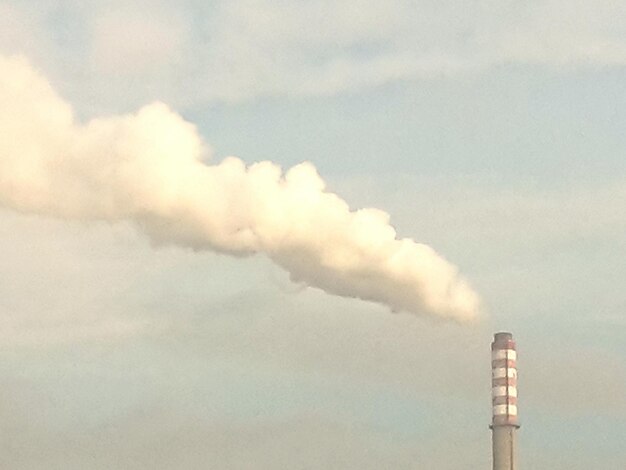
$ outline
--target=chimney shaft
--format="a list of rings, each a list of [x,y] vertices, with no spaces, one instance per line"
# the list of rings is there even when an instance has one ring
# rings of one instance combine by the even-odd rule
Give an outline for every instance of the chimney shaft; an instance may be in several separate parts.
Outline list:
[[[492,420],[491,426],[492,434],[493,470],[516,470],[516,431],[519,427],[517,411],[517,373],[516,362],[517,356],[515,343],[510,333],[501,332],[494,335],[494,340],[491,346],[492,352]]]

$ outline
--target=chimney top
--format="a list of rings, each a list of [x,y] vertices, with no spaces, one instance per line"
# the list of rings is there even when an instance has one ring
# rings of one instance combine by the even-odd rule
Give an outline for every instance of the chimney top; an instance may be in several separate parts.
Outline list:
[[[512,334],[508,332],[499,332],[494,334],[494,341],[503,341],[512,340]]]

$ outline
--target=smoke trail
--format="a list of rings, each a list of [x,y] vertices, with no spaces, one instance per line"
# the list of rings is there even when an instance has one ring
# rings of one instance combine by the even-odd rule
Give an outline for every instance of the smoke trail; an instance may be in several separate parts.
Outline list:
[[[460,320],[470,320],[478,315],[479,298],[458,273],[457,269],[428,246],[405,239],[397,239],[386,212],[370,208],[353,211],[336,195],[325,191],[325,184],[310,163],[302,163],[283,173],[278,165],[266,161],[247,166],[239,159],[230,157],[215,165],[205,164],[209,151],[194,127],[161,103],[148,105],[131,115],[94,119],[83,125],[74,120],[71,108],[24,59],[0,57],[0,205],[20,211],[66,218],[135,222],[153,241],[222,252],[240,256],[263,253],[289,272],[292,280],[322,289],[329,293],[382,303],[394,310],[430,314]]]

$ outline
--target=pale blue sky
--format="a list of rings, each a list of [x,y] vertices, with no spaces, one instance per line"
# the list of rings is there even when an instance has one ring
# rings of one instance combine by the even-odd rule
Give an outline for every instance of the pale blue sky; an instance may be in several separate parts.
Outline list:
[[[0,1],[0,53],[26,55],[85,119],[132,111],[154,99],[163,100],[196,125],[219,159],[234,154],[248,162],[269,159],[288,167],[305,160],[313,162],[328,185],[354,208],[372,206],[388,211],[399,235],[429,244],[460,267],[482,296],[490,314],[481,325],[459,326],[387,311],[384,307],[293,286],[285,273],[264,258],[238,259],[168,247],[155,248],[130,226],[73,223],[0,212],[0,437],[0,466],[13,469],[379,469],[489,469],[489,342],[495,329],[512,330],[520,349],[520,450],[522,467],[560,469],[619,468],[626,460],[623,439],[626,434],[626,250],[626,9],[615,2],[481,2],[474,8],[458,2],[234,0],[230,2],[40,2]]]

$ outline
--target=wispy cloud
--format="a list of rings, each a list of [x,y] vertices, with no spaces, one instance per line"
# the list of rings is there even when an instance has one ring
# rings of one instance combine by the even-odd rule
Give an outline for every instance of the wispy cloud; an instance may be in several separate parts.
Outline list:
[[[3,14],[0,50],[26,52],[45,63],[49,54],[67,62],[80,61],[69,65],[81,77],[84,99],[103,102],[93,91],[108,83],[107,97],[120,103],[159,98],[187,106],[200,102],[237,102],[265,96],[300,97],[355,92],[401,80],[415,80],[480,73],[503,64],[534,64],[566,71],[577,67],[620,66],[626,64],[626,33],[621,26],[626,18],[626,6],[606,0],[587,5],[556,0],[529,3],[484,1],[470,4],[456,0],[436,3],[398,0],[383,3],[367,0],[334,3],[326,0],[310,2],[255,0],[215,1],[209,6],[191,0],[174,6],[165,2],[134,2],[129,6],[120,2],[88,2],[69,11],[60,7],[40,9],[10,2],[0,3]],[[61,39],[65,34],[83,39],[72,44]],[[77,51],[73,60],[64,53],[69,47]]]

